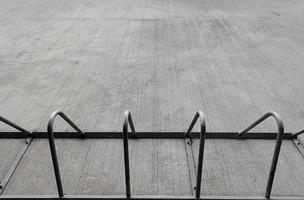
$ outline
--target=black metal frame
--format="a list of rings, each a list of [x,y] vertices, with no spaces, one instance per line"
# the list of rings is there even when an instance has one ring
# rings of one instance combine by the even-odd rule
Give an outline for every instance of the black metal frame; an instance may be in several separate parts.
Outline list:
[[[65,195],[64,197],[60,197],[52,195],[2,195],[1,194],[0,199],[17,200],[22,200],[22,199],[26,200],[30,199],[41,200],[63,200],[61,199],[70,200],[198,200],[192,196],[176,196],[160,195],[154,196],[156,195],[138,195],[128,198],[125,197],[121,195]],[[206,200],[263,200],[267,199],[263,196],[201,196],[201,198],[199,199]],[[303,197],[299,196],[272,196],[271,199],[274,200],[303,200]]]
[[[59,115],[60,116],[79,133],[84,137],[85,135],[85,133],[74,124],[62,111],[58,111],[58,110],[52,113],[49,118],[47,127],[48,135],[49,142],[52,160],[53,165],[54,169],[55,176],[58,193],[59,197],[63,197],[64,196],[63,191],[60,173],[57,156],[54,138],[53,131],[53,126],[55,118]]]
[[[272,140],[277,138],[277,132],[250,132],[245,135],[241,136],[240,137],[239,132],[211,132],[205,131],[205,139],[241,139],[239,140],[248,139],[263,139]],[[136,131],[135,136],[132,132],[128,134],[128,139],[185,139],[185,131],[181,132],[176,131],[172,131],[160,132],[162,131],[154,132],[150,132]],[[0,139],[3,138],[9,139],[10,138],[16,139],[37,138],[37,139],[42,138],[48,138],[48,134],[46,131],[42,132],[34,132],[30,135],[20,134],[20,132],[7,131],[3,132],[0,131]],[[100,138],[105,139],[122,139],[123,137],[121,131],[103,132],[98,132],[84,131],[85,138],[90,139],[88,138],[96,139]],[[75,138],[83,138],[83,135],[77,132],[73,131],[53,131],[54,138],[68,139]],[[191,139],[200,139],[200,132],[196,132],[192,131],[191,134]],[[293,134],[285,132],[282,138],[289,140],[293,139]]]
[[[269,199],[271,194],[272,187],[276,169],[277,164],[281,147],[283,137],[284,133],[284,125],[282,120],[280,116],[275,112],[272,111],[267,113],[252,124],[247,128],[239,133],[240,136],[242,136],[252,129],[253,128],[265,120],[270,117],[274,117],[277,123],[278,129],[277,138],[272,160],[271,166],[268,179],[265,195],[266,198]]]
[[[190,143],[187,143],[191,145],[193,141],[192,140],[191,132],[198,119],[200,119],[200,142],[199,147],[198,164],[196,178],[195,197],[198,199],[200,199],[201,184],[202,173],[203,163],[204,151],[205,141],[206,123],[205,116],[203,112],[199,110],[195,115],[185,135],[185,137],[189,137],[190,139]]]
[[[128,126],[129,124],[133,134],[134,136],[135,134],[135,130],[133,122],[130,111],[125,111],[125,117],[123,125],[123,133],[122,131],[123,139],[124,157],[125,175],[126,196],[128,198],[132,197],[131,196],[131,189],[130,178],[129,159],[128,139]]]
[[[243,131],[238,133],[236,132],[206,132],[206,122],[204,114],[202,111],[198,111],[195,115],[186,133],[184,132],[135,132],[135,130],[131,114],[128,110],[125,113],[122,135],[121,132],[84,132],[80,129],[61,111],[54,111],[50,116],[48,121],[47,132],[36,132],[34,134],[22,128],[8,120],[0,116],[0,121],[1,121],[15,128],[25,134],[21,134],[16,132],[5,132],[0,134],[0,138],[28,138],[27,142],[30,138],[30,142],[34,138],[48,138],[50,147],[51,154],[59,197],[53,196],[37,195],[23,196],[4,196],[0,195],[0,199],[59,199],[63,198],[68,199],[109,199],[113,200],[136,199],[144,199],[148,200],[163,199],[167,200],[172,199],[218,199],[269,199],[270,197],[276,168],[282,143],[282,139],[293,139],[304,132],[304,130],[295,134],[288,133],[284,133],[284,126],[281,118],[276,112],[269,112],[260,118]],[[273,155],[272,162],[268,179],[265,196],[263,197],[238,196],[234,197],[204,196],[200,195],[203,163],[205,140],[207,138],[238,139],[276,139],[276,143]],[[154,196],[150,195],[146,196],[139,196],[131,197],[129,158],[128,139],[144,138],[149,138],[184,139],[189,138],[189,145],[192,145],[192,138],[200,139],[199,149],[198,164],[196,172],[196,178],[195,197],[183,196]],[[99,195],[95,196],[87,195],[68,195],[64,196],[55,145],[54,137],[59,138],[123,138],[125,172],[126,197],[114,196],[107,196]],[[278,133],[266,133],[262,132],[258,133],[249,133],[250,130],[271,116],[275,118],[278,126]],[[61,116],[66,122],[74,128],[76,132],[58,132],[54,133],[53,129],[54,121],[57,115]],[[200,119],[200,132],[191,132],[198,119]],[[272,197],[272,199],[302,199],[302,197]],[[20,153],[20,160],[26,149]],[[131,134],[128,133],[128,127],[130,124]],[[79,133],[77,134],[70,134],[72,133]]]

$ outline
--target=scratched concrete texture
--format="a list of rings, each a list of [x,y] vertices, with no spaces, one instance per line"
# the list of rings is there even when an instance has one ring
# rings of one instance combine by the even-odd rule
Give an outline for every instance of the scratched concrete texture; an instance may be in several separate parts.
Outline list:
[[[208,131],[239,131],[266,112],[272,110],[278,112],[284,120],[286,132],[295,132],[304,128],[304,0],[298,0],[25,0],[0,0],[0,115],[31,131],[45,131],[49,115],[55,110],[62,110],[84,131],[121,131],[125,110],[131,110],[137,131],[183,131],[187,129],[196,111],[200,109],[206,114]],[[203,172],[202,195],[263,195],[275,141],[267,140],[227,140],[211,139],[206,141],[206,153]],[[68,194],[125,194],[124,183],[122,141],[113,139],[102,140],[98,139],[57,139],[56,143],[64,190]],[[130,141],[130,161],[132,194],[175,195],[191,195],[192,189],[184,140],[141,139]],[[56,194],[56,188],[47,139],[35,139],[28,147],[2,193],[7,194]],[[303,158],[291,141],[284,140],[273,191],[275,195],[304,195]],[[0,180],[10,172],[13,161],[24,146],[24,139],[0,140]],[[270,120],[263,123],[256,131],[276,131],[275,123]],[[63,131],[73,129],[57,119],[54,130]],[[194,158],[196,163],[199,143],[195,141],[193,145]],[[1,123],[0,130],[4,131],[12,129]]]
[[[207,115],[207,131],[238,131],[269,110],[274,110],[281,115],[285,123],[286,131],[293,132],[303,129],[304,115],[304,67],[304,2],[300,0],[129,0],[27,0],[0,0],[0,114],[30,130],[45,131],[47,119],[51,112],[58,109],[63,111],[83,129],[93,131],[121,131],[123,116],[123,111],[128,109],[132,112],[136,128],[142,131],[182,131],[186,129],[196,111],[200,108]],[[274,131],[275,125],[270,119],[258,131]],[[72,130],[67,126],[58,120],[56,130]],[[1,124],[0,130],[9,130],[7,126]]]

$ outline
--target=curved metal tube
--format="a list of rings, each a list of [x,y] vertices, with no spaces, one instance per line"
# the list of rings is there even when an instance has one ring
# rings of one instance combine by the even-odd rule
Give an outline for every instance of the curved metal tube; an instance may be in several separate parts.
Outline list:
[[[276,143],[273,155],[271,166],[268,179],[265,195],[266,198],[269,199],[271,194],[272,187],[276,169],[277,164],[281,147],[284,131],[284,127],[283,122],[280,116],[275,112],[269,112],[267,113],[256,121],[243,131],[238,134],[241,136],[242,136],[252,129],[253,128],[271,116],[274,117],[277,123],[278,128],[278,132],[276,140]]]
[[[85,133],[72,122],[62,111],[57,110],[53,112],[50,116],[48,121],[48,125],[47,128],[48,132],[53,132],[53,127],[54,121],[57,115],[61,116],[67,123],[73,127],[76,131],[84,136],[85,136]]]
[[[205,141],[206,123],[205,116],[203,112],[199,110],[195,115],[185,135],[185,137],[189,136],[190,138],[191,143],[189,144],[192,144],[191,132],[198,119],[200,119],[200,142],[199,146],[198,165],[197,170],[196,189],[195,187],[196,192],[195,197],[198,199],[200,199],[201,184],[202,173],[203,161],[204,151]]]
[[[131,131],[132,131],[132,134],[135,134],[135,129],[131,115],[131,112],[127,110],[124,114],[125,114],[125,121],[126,119],[128,123],[129,123]]]
[[[27,134],[31,135],[32,133],[24,129],[12,122],[5,118],[1,116],[0,117],[0,121],[1,121],[6,124],[26,134]]]
[[[131,197],[131,192],[130,178],[129,159],[128,139],[128,125],[129,123],[133,134],[135,134],[135,130],[131,116],[131,115],[130,111],[125,111],[125,117],[123,125],[123,138],[124,156],[125,175],[126,194],[126,197],[129,198]]]
[[[191,132],[198,119],[200,118],[200,126],[202,127],[200,127],[202,131],[202,128],[207,129],[205,128],[206,126],[205,117],[203,112],[200,110],[198,111],[197,111],[188,129],[185,134],[185,137],[189,137],[192,144],[192,139]]]
[[[76,126],[63,112],[57,110],[52,113],[49,118],[48,123],[47,129],[49,142],[52,160],[54,169],[57,187],[59,197],[63,197],[64,196],[63,191],[60,173],[57,156],[55,144],[54,140],[53,127],[54,121],[56,116],[59,115],[78,132],[84,136],[86,134]]]

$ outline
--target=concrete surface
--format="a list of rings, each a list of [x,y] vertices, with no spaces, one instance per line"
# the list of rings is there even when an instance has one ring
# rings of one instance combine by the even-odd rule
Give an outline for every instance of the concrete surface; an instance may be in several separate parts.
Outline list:
[[[45,131],[48,117],[53,110],[62,110],[82,128],[87,131],[121,131],[124,110],[131,110],[136,128],[140,131],[181,131],[186,130],[195,112],[200,108],[207,115],[207,131],[238,131],[269,110],[277,111],[284,119],[286,131],[291,132],[303,129],[304,115],[304,1],[300,0],[51,0],[0,0],[0,114],[30,130]],[[263,141],[207,140],[206,145],[206,155],[203,173],[202,195],[263,195],[274,141]],[[75,140],[56,140],[65,191],[70,194],[124,194],[124,189],[121,141],[113,140]],[[130,143],[132,194],[180,194],[189,195],[191,191],[185,148],[182,140],[141,140]],[[57,194],[47,141],[37,139],[31,143],[4,191],[4,194]],[[283,143],[273,194],[282,195],[303,195],[303,159],[290,140]],[[1,140],[0,167],[0,178],[5,175],[24,140]],[[273,121],[268,121],[257,130],[264,131],[276,130]],[[55,130],[72,130],[58,119]],[[0,131],[11,129],[1,123]]]
[[[1,0],[0,17],[0,114],[30,130],[46,130],[46,121],[52,110],[61,109],[85,130],[121,130],[124,110],[128,109],[132,111],[135,124],[138,130],[151,131],[185,130],[190,122],[195,111],[199,109],[203,110],[207,117],[207,130],[212,131],[237,131],[270,109],[276,111],[283,117],[287,131],[292,132],[302,129],[304,120],[304,67],[304,2],[300,0],[129,0],[27,0]],[[259,130],[272,131],[274,123],[270,121]],[[56,130],[71,130],[69,126],[59,123]],[[1,125],[1,130],[6,130],[10,128]]]

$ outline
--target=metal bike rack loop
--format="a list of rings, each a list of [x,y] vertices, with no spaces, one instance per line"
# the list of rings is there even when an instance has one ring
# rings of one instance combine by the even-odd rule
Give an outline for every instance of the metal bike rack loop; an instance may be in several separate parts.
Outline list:
[[[195,115],[185,135],[185,137],[189,137],[190,139],[190,144],[191,146],[192,142],[191,132],[198,119],[200,119],[200,139],[199,150],[198,161],[197,174],[196,181],[195,196],[198,200],[200,198],[201,182],[202,175],[203,159],[204,153],[205,139],[206,127],[206,123],[205,116],[203,112],[199,110]]]
[[[125,111],[125,117],[123,125],[123,139],[124,157],[125,175],[126,196],[128,198],[132,197],[131,196],[131,191],[130,178],[129,159],[128,139],[128,126],[129,124],[133,135],[134,133],[135,135],[135,130],[133,122],[130,111],[126,110],[128,111]]]
[[[265,120],[270,117],[274,117],[277,123],[278,129],[278,130],[275,147],[272,160],[271,166],[268,179],[265,196],[268,200],[270,198],[272,187],[276,169],[277,164],[281,147],[283,137],[284,133],[284,125],[282,120],[280,116],[275,112],[271,112],[273,111],[267,113],[252,124],[247,128],[239,133],[240,137],[244,135],[253,128]]]
[[[63,191],[60,173],[57,156],[55,144],[54,139],[53,127],[54,121],[57,115],[58,115],[61,117],[79,133],[85,136],[85,133],[74,124],[62,111],[58,111],[58,110],[52,113],[49,118],[47,128],[49,142],[52,160],[56,181],[59,198],[64,196]]]

